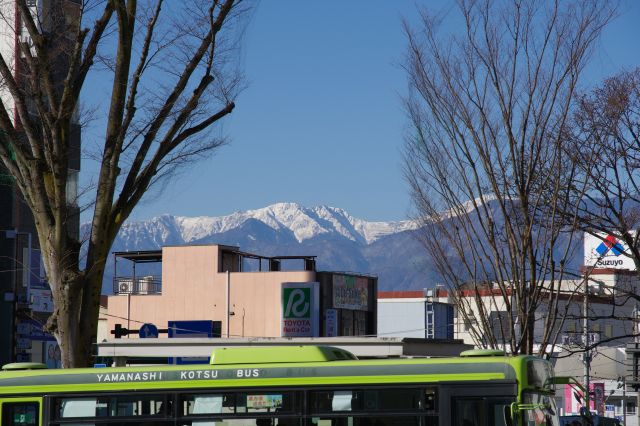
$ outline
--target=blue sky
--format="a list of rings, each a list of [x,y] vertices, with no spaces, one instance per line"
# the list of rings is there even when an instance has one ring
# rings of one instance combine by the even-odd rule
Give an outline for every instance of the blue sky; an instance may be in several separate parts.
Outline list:
[[[406,93],[406,78],[399,66],[406,44],[401,24],[402,16],[416,22],[416,5],[428,3],[399,0],[305,1],[295,0],[263,0],[253,13],[242,43],[241,63],[249,85],[236,101],[236,109],[223,126],[232,143],[218,151],[214,157],[200,162],[185,170],[160,192],[156,190],[147,195],[132,215],[133,220],[150,218],[165,213],[189,216],[219,216],[242,210],[259,208],[277,202],[296,202],[305,206],[325,204],[345,209],[353,216],[369,220],[404,220],[410,211],[410,197],[402,175],[401,151],[406,123],[400,97]],[[621,69],[630,69],[640,63],[640,2],[630,0],[622,3],[619,16],[607,29],[588,69],[588,80],[594,82]],[[428,1],[429,6],[441,9],[451,5],[445,1]]]

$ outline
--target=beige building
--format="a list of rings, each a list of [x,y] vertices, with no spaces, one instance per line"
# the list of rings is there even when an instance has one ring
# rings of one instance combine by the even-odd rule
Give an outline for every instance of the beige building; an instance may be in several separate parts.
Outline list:
[[[170,321],[211,320],[222,338],[351,336],[376,335],[376,306],[377,278],[353,273],[319,272],[315,271],[315,256],[286,256],[268,257],[240,251],[238,247],[218,245],[194,245],[190,246],[168,246],[159,251],[115,253],[117,267],[114,280],[114,295],[108,298],[107,328],[111,333],[118,324],[130,330],[137,330],[144,323],[151,323],[161,330],[167,328]],[[136,274],[140,263],[161,262],[162,276]],[[124,260],[134,265],[127,276],[118,275],[118,269]],[[127,337],[137,338],[137,333]]]

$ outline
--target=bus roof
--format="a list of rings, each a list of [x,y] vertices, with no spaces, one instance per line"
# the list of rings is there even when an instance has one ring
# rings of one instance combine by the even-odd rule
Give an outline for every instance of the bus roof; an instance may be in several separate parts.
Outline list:
[[[496,381],[527,384],[533,362],[544,367],[537,369],[540,383],[545,382],[545,375],[550,367],[547,362],[531,356],[492,356],[444,358],[383,359],[363,360],[352,359],[342,360],[334,359],[350,353],[332,354],[332,348],[313,351],[282,347],[276,347],[256,362],[246,351],[228,350],[214,353],[212,365],[159,366],[108,368],[13,371],[0,371],[0,395],[15,394],[41,394],[47,392],[89,392],[129,390],[226,388],[260,386],[349,385],[359,385],[391,383],[420,383]],[[234,363],[234,351],[238,355]],[[312,358],[303,359],[303,355]]]
[[[328,346],[301,346],[287,347],[283,350],[281,346],[263,346],[259,347],[246,347],[224,348],[214,349],[211,356],[210,361],[210,365],[232,365],[266,363],[291,363],[314,362],[322,362],[342,360],[357,360],[357,357],[350,352],[340,348]]]

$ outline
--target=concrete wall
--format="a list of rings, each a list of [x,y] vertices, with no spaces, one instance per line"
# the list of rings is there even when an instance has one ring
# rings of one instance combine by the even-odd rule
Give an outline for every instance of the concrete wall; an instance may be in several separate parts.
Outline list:
[[[379,337],[402,337],[425,338],[425,303],[426,299],[378,299],[378,324],[377,328]]]

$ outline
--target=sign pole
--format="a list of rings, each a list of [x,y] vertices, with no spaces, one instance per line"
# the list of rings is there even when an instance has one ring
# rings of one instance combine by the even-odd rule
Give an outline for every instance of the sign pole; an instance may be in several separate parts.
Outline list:
[[[226,337],[230,339],[230,319],[231,315],[230,298],[230,272],[228,269],[226,272]]]
[[[584,279],[585,287],[583,306],[583,336],[585,348],[584,355],[584,385],[585,389],[584,402],[587,412],[590,412],[590,363],[590,359],[588,327],[588,293],[589,289],[588,282],[588,278]]]

